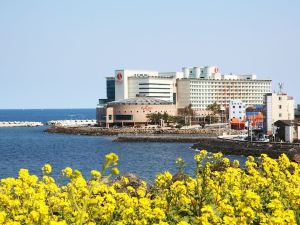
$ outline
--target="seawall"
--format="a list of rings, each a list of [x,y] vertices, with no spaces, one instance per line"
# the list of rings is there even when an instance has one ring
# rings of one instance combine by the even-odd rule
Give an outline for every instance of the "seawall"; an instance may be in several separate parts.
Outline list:
[[[50,127],[44,131],[51,133],[58,133],[78,135],[91,135],[93,136],[116,135],[128,134],[132,135],[149,134],[170,135],[168,134],[175,135],[201,135],[213,137],[216,137],[225,132],[228,132],[228,130],[224,129],[209,128],[201,129],[179,129],[175,128],[171,129],[157,129],[125,128],[115,128],[117,129],[111,128],[109,129],[97,127]],[[234,134],[238,134],[241,132],[234,131],[230,131]]]
[[[201,141],[193,145],[192,148],[202,150],[200,149],[205,149],[211,152],[221,152],[226,155],[241,155],[248,156],[250,155],[255,156],[259,156],[262,154],[267,154],[273,158],[278,158],[281,154],[285,153],[291,160],[295,161],[300,162],[300,145],[298,144],[277,143],[255,142],[244,142],[231,140],[217,139],[202,139]]]
[[[113,141],[120,142],[178,142],[183,143],[181,142],[193,143],[197,143],[202,140],[205,139],[215,139],[218,137],[210,136],[188,135],[183,134],[177,135],[179,134],[173,135],[164,134],[162,135],[120,135]]]

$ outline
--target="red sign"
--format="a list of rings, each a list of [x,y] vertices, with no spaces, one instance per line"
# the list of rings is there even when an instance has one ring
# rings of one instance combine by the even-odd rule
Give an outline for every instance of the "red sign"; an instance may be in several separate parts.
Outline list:
[[[143,106],[140,108],[144,111],[151,111],[152,107],[145,105],[147,106]]]
[[[117,76],[117,80],[121,81],[123,77],[121,73],[118,73]]]
[[[219,71],[219,70],[216,66],[215,68],[215,73],[218,73]]]

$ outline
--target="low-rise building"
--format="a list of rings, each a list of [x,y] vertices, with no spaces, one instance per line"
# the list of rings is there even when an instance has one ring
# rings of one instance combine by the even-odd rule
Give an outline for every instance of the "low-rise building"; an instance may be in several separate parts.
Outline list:
[[[277,120],[274,125],[277,127],[276,133],[277,139],[281,140],[282,141],[291,143],[296,142],[298,142],[300,139],[300,123],[299,121],[291,120]]]
[[[274,134],[275,130],[275,128],[274,123],[279,120],[293,120],[295,119],[294,114],[294,101],[293,97],[288,96],[286,93],[268,93],[270,94],[266,94],[264,100],[266,108],[265,113],[265,129],[266,133],[270,135]]]
[[[146,97],[137,97],[133,98],[125,99],[109,102],[106,104],[98,105],[97,110],[97,122],[99,126],[106,127],[110,127],[115,125],[120,126],[143,126],[149,123],[147,115],[151,113],[166,113],[169,115],[173,116],[177,115],[177,110],[175,105],[168,101]]]
[[[235,118],[241,121],[245,120],[246,114],[245,104],[240,100],[230,100],[229,105],[229,119]]]

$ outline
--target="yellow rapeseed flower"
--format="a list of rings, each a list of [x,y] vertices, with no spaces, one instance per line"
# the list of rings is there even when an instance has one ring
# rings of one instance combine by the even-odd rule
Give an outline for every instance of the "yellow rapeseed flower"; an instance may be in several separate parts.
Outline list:
[[[50,174],[52,171],[52,166],[49,164],[45,164],[42,168],[43,173],[46,174]]]

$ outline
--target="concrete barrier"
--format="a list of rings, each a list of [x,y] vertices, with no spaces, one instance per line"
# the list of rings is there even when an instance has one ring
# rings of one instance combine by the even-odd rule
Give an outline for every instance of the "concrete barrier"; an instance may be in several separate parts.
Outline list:
[[[23,121],[0,121],[0,127],[32,127],[43,126],[44,124],[40,122]]]

